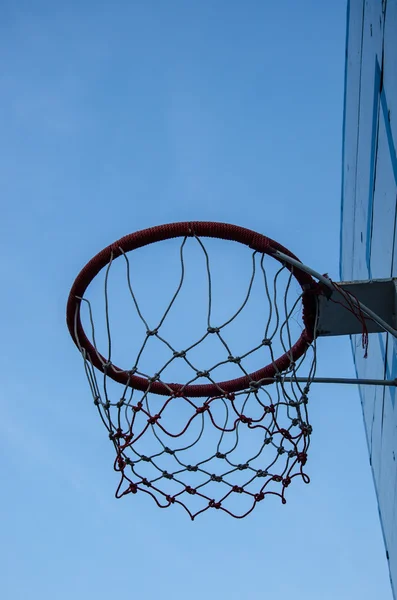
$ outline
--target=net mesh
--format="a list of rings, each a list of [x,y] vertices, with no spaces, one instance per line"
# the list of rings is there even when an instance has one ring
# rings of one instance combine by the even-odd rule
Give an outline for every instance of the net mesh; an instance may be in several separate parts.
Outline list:
[[[214,318],[214,284],[208,249],[202,238],[195,235],[182,238],[178,249],[180,273],[174,292],[161,315],[153,322],[146,317],[135,289],[135,279],[129,255],[119,246],[118,262],[111,256],[103,277],[101,332],[94,301],[99,297],[99,287],[92,298],[79,298],[76,315],[83,311],[95,355],[89,354],[80,342],[77,326],[74,333],[84,360],[85,370],[95,405],[115,451],[114,468],[120,478],[116,493],[117,498],[130,494],[145,493],[163,508],[180,504],[193,519],[206,510],[217,509],[237,518],[245,517],[268,495],[275,495],[286,503],[286,490],[296,478],[309,484],[309,478],[305,471],[312,430],[308,413],[308,395],[316,367],[316,335],[297,361],[292,350],[296,336],[302,333],[302,298],[307,291],[297,285],[292,269],[278,263],[266,254],[250,250],[251,271],[242,301],[232,314],[220,321]],[[185,329],[194,329],[196,338],[185,345],[180,338],[176,344],[173,337],[174,327],[167,328],[167,322],[183,290],[186,280],[186,243],[194,243],[204,259],[207,296],[204,322]],[[133,358],[128,340],[122,347],[130,362],[124,370],[115,366],[114,349],[119,343],[112,324],[117,321],[122,332],[126,323],[125,317],[112,318],[112,306],[117,298],[110,290],[110,277],[116,263],[122,262],[129,304],[144,332],[141,342],[135,345]],[[236,329],[229,340],[228,332],[249,308],[253,294],[258,298],[262,307],[262,320],[249,321],[251,330]],[[259,379],[252,376],[252,366],[268,364],[274,367],[272,377]],[[254,340],[253,346],[237,353],[238,340],[248,336]],[[222,377],[225,373],[228,381],[233,377],[242,383],[236,391],[229,391]],[[146,382],[143,391],[132,388],[132,381],[137,375]],[[182,373],[184,383],[169,384],[169,374]],[[282,370],[276,366],[279,353],[287,355]],[[121,372],[125,377],[123,385],[114,381]],[[298,374],[306,378],[304,386],[297,381]],[[94,362],[100,360],[102,373],[94,367]],[[189,392],[198,389],[202,391],[194,398]],[[161,356],[162,364],[157,366],[157,356]],[[204,394],[209,385],[212,394]]]

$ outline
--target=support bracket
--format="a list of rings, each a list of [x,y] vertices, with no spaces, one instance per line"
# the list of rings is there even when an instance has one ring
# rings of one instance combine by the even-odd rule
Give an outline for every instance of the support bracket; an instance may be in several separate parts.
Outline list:
[[[393,329],[397,329],[397,278],[363,281],[343,282],[336,283],[340,288],[352,294],[361,303],[370,309]],[[355,315],[348,310],[348,305],[342,293],[335,288],[329,300],[325,295],[319,296],[319,316],[317,332],[319,336],[353,335],[362,333],[362,325]],[[369,333],[385,332],[383,328],[370,318],[366,316],[365,321]]]

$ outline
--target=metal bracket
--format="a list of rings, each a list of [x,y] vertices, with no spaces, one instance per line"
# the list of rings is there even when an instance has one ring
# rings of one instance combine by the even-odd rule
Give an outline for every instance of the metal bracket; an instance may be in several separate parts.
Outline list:
[[[320,327],[316,335],[347,335],[362,333],[362,319],[364,319],[369,333],[388,332],[397,339],[397,322],[396,318],[397,308],[397,293],[396,278],[376,280],[333,283],[328,276],[321,274],[294,258],[278,250],[272,249],[272,254],[280,260],[307,273],[319,281],[328,291],[325,297],[319,296]],[[352,311],[352,305],[347,302],[344,294],[337,290],[336,285],[353,294],[350,299],[355,310]],[[351,312],[361,311],[362,317],[361,322]]]
[[[362,304],[370,309],[393,329],[397,329],[397,278],[364,281],[341,282],[337,284],[341,289],[350,293]],[[362,334],[362,325],[355,315],[349,311],[349,307],[342,293],[334,289],[329,299],[323,295],[319,297],[319,305],[318,336],[325,336]],[[384,332],[384,328],[369,317],[364,317],[369,333]]]

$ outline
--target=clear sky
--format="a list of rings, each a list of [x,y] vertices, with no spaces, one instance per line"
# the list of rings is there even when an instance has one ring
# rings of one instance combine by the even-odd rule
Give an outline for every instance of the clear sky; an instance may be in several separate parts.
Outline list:
[[[309,399],[313,436],[308,468],[312,483],[292,490],[285,507],[276,499],[266,499],[246,520],[234,520],[219,511],[208,512],[192,523],[181,509],[160,510],[142,494],[114,500],[117,478],[112,469],[113,453],[91,400],[79,356],[65,328],[65,306],[70,286],[83,264],[104,246],[135,230],[177,220],[218,220],[246,226],[277,239],[314,268],[338,278],[345,27],[346,2],[238,0],[131,0],[68,2],[2,0],[0,12],[0,88],[1,274],[2,356],[0,446],[2,480],[0,562],[2,597],[8,600],[92,598],[104,600],[117,595],[156,598],[191,599],[289,598],[315,600],[392,598],[357,389],[314,385]],[[319,340],[319,376],[353,376],[353,368],[348,339]]]

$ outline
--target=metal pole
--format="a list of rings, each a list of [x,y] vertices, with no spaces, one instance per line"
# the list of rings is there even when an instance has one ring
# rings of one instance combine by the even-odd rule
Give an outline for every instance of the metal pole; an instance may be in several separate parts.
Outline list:
[[[313,383],[345,384],[358,385],[369,385],[391,387],[397,387],[397,379],[391,380],[366,379],[352,378],[323,378],[321,377],[310,379],[303,377],[282,377],[281,375],[280,379],[268,379],[271,381],[283,383],[284,382]]]

